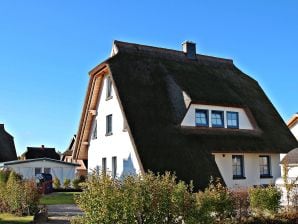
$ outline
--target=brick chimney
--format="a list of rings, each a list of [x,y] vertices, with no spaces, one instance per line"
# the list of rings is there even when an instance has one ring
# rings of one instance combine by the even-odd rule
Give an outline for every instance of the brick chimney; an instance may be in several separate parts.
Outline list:
[[[196,60],[197,59],[196,56],[196,43],[189,41],[184,41],[182,44],[182,49],[185,54],[186,54],[187,58],[188,58],[192,60]]]

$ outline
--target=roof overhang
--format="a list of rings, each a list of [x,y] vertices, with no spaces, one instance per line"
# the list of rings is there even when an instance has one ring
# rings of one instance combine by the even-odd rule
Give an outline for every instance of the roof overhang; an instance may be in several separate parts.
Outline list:
[[[88,158],[88,151],[90,140],[92,123],[95,117],[99,99],[100,95],[101,88],[104,75],[109,74],[110,70],[107,63],[104,62],[93,69],[89,73],[90,78],[84,103],[78,131],[75,145],[72,156],[75,160],[80,159],[84,160]]]
[[[290,128],[294,126],[298,121],[298,114],[296,114],[298,113],[294,114],[292,118],[287,122],[287,126]]]

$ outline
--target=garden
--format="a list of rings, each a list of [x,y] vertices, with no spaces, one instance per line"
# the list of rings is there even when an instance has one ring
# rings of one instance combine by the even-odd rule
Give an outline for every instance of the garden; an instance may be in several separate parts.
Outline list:
[[[155,175],[149,172],[148,174],[142,176],[129,176],[120,181],[113,179],[108,176],[94,174],[89,177],[87,182],[83,184],[83,192],[75,197],[75,201],[83,211],[85,215],[72,221],[73,224],[91,223],[144,224],[150,224],[163,223],[167,224],[232,223],[244,223],[248,224],[259,223],[293,223],[297,224],[298,218],[297,210],[283,209],[280,204],[281,194],[280,190],[273,186],[261,187],[255,187],[247,189],[237,189],[232,191],[222,185],[221,180],[210,180],[210,184],[204,191],[194,192],[192,185],[177,180],[175,176],[169,173],[162,175]]]

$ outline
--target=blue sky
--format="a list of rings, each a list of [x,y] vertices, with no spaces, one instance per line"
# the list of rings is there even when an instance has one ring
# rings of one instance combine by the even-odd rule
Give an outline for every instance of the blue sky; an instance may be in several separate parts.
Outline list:
[[[196,42],[198,53],[234,59],[235,65],[258,81],[285,121],[298,111],[297,89],[298,77],[298,1],[256,1],[211,1],[180,1],[170,0],[160,1],[156,0],[144,1],[131,0],[105,1],[92,0],[84,1],[53,0],[49,1],[18,0],[0,0],[0,123],[4,123],[7,131],[14,136],[18,154],[24,152],[27,146],[38,146],[42,144],[57,148],[60,152],[65,150],[71,138],[77,131],[88,80],[88,72],[96,65],[109,56],[113,39],[181,50],[182,41],[189,40]]]

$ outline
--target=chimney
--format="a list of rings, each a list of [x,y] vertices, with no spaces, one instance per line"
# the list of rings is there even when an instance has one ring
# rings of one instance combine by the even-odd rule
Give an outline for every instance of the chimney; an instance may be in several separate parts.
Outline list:
[[[45,146],[43,145],[41,145],[41,149],[44,150]]]
[[[4,124],[0,124],[0,129],[4,129]]]
[[[186,54],[187,58],[188,58],[192,60],[196,60],[197,59],[196,56],[196,43],[189,41],[184,41],[182,44],[182,49],[185,54]]]

